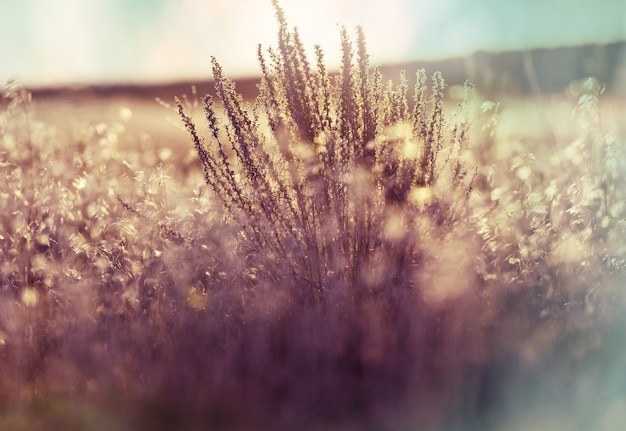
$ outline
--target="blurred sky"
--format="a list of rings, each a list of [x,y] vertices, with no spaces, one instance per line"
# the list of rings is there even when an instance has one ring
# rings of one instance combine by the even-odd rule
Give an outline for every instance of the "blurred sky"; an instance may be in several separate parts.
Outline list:
[[[268,46],[275,43],[276,29],[271,0],[0,0],[0,84],[12,77],[27,85],[49,85],[73,83],[121,83],[205,79],[210,77],[210,56],[215,55],[229,77],[257,74],[256,48],[258,43]],[[496,51],[588,43],[601,43],[626,39],[626,0],[280,0],[290,25],[297,26],[307,48],[319,43],[323,47],[332,66],[339,58],[339,24],[352,28],[360,23],[364,28],[373,64],[421,59],[427,60],[467,55],[477,50]]]

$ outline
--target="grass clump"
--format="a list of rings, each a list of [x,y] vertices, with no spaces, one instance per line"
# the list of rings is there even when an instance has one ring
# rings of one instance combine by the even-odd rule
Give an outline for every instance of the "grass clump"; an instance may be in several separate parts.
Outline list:
[[[417,264],[419,246],[408,239],[421,218],[451,225],[467,218],[467,204],[474,169],[466,159],[468,122],[461,118],[452,133],[448,132],[443,110],[444,82],[440,74],[434,74],[432,90],[427,98],[425,71],[419,71],[413,100],[409,103],[407,79],[402,74],[400,84],[383,86],[379,69],[371,70],[362,29],[358,29],[356,53],[345,28],[341,29],[343,60],[340,74],[331,77],[325,68],[322,49],[316,46],[316,67],[311,66],[296,29],[289,31],[281,8],[275,3],[279,26],[278,50],[269,49],[269,65],[259,47],[262,76],[259,95],[253,107],[247,107],[214,58],[213,65],[215,88],[224,115],[223,122],[211,95],[205,97],[204,108],[210,133],[207,140],[202,139],[193,121],[178,101],[180,116],[191,135],[205,172],[205,180],[223,204],[226,214],[241,227],[242,237],[249,246],[287,265],[280,272],[306,296],[320,296],[327,289],[344,285],[354,287],[360,283],[366,262],[374,258],[391,262],[400,256],[408,258],[397,269],[396,283],[407,287],[416,286],[410,272],[402,276],[398,274]],[[442,174],[448,177],[437,182]]]
[[[205,181],[221,204],[224,220],[234,238],[232,257],[243,278],[240,350],[233,360],[245,369],[242,384],[265,389],[262,403],[267,412],[279,405],[286,420],[324,421],[338,415],[358,415],[404,399],[412,385],[436,388],[436,380],[412,381],[413,361],[424,345],[437,344],[435,332],[440,305],[468,297],[471,280],[462,280],[473,263],[472,246],[480,238],[469,229],[471,212],[469,202],[475,171],[468,149],[470,84],[466,84],[467,101],[453,119],[444,114],[444,81],[440,73],[434,74],[429,89],[424,69],[419,71],[413,97],[409,98],[408,81],[403,73],[398,84],[385,84],[378,68],[371,70],[363,30],[358,28],[355,50],[345,28],[340,29],[343,57],[340,73],[333,75],[327,72],[321,47],[315,46],[315,61],[310,63],[296,29],[289,30],[282,9],[274,2],[279,25],[278,47],[267,50],[268,62],[261,47],[257,50],[262,74],[258,98],[248,106],[214,58],[212,62],[217,102],[208,94],[204,99],[204,116],[209,131],[204,137],[181,101],[177,101],[178,111],[202,164]],[[429,352],[420,367],[435,366],[435,352]],[[441,244],[446,256],[432,253],[432,243]]]

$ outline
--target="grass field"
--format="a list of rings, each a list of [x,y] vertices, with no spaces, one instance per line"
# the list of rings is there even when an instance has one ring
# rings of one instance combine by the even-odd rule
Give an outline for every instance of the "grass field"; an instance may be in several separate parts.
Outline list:
[[[0,430],[160,430],[293,429],[330,430],[618,430],[626,419],[625,272],[626,260],[626,104],[591,78],[552,94],[487,101],[468,87],[444,87],[437,74],[408,91],[402,78],[388,87],[369,69],[360,33],[354,51],[346,33],[342,35],[345,65],[335,79],[305,62],[297,34],[288,31],[279,14],[280,46],[264,74],[258,106],[253,107],[256,94],[243,94],[248,111],[215,61],[215,101],[191,93],[179,103],[123,95],[90,97],[69,92],[38,99],[16,84],[6,85],[0,107],[0,204]]]

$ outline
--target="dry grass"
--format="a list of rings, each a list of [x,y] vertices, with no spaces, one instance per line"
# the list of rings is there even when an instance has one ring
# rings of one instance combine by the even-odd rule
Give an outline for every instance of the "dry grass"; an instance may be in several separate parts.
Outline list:
[[[37,121],[48,112],[17,85],[8,84],[2,96],[0,166],[6,180],[0,189],[0,341],[0,428],[45,429],[53,424],[69,429],[358,429],[553,429],[555,416],[565,429],[615,429],[625,398],[623,326],[626,208],[624,131],[615,119],[623,115],[625,106],[602,105],[601,86],[594,80],[573,84],[570,91],[539,107],[550,115],[537,121],[529,101],[482,102],[467,85],[464,100],[448,101],[443,76],[418,73],[417,86],[409,91],[404,77],[389,85],[369,66],[363,32],[358,29],[354,45],[345,29],[340,34],[345,59],[339,75],[328,74],[320,47],[312,63],[276,3],[279,27],[278,47],[259,53],[263,77],[256,102],[248,107],[214,59],[215,95],[195,104],[192,97],[161,113],[139,109],[98,111],[83,118]],[[193,146],[176,127],[160,119],[179,114]]]

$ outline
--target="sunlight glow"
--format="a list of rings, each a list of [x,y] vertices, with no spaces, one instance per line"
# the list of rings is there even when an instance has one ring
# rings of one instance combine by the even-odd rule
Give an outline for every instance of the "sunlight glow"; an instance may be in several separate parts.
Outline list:
[[[267,47],[275,44],[277,28],[271,0],[140,0],[129,2],[122,0],[24,0],[0,3],[0,50],[3,54],[0,70],[0,81],[13,77],[26,84],[121,82],[152,82],[207,79],[211,74],[210,57],[215,56],[230,77],[249,76],[259,73],[256,55],[258,42]],[[298,28],[306,49],[312,52],[314,44],[319,44],[325,52],[328,66],[336,69],[340,55],[340,26],[345,25],[353,38],[357,24],[364,28],[372,64],[395,63],[419,60],[434,60],[469,55],[478,50],[497,51],[569,44],[600,43],[626,39],[626,3],[622,0],[568,4],[564,2],[515,1],[505,2],[454,0],[431,2],[423,0],[319,0],[312,2],[281,0],[281,4],[290,25]]]
[[[389,0],[383,3],[378,0],[355,1],[320,0],[314,3],[295,0],[282,0],[281,5],[291,26],[297,27],[306,48],[311,54],[314,44],[320,44],[330,67],[337,67],[340,59],[340,27],[345,25],[351,35],[355,34],[356,25],[360,25],[364,28],[372,61],[379,62],[396,61],[407,56],[420,21],[407,13],[406,0]],[[258,42],[266,48],[275,45],[277,37],[277,26],[272,8],[266,0],[247,0],[243,8],[241,2],[225,2],[209,8],[203,0],[183,0],[180,25],[187,24],[187,29],[195,40],[203,44],[207,54],[216,56],[227,72],[238,75],[254,73],[259,69],[255,56]],[[191,57],[195,54],[183,47],[182,51],[177,51],[177,55]],[[237,17],[225,23],[220,17]],[[162,55],[157,50],[154,55]],[[193,61],[192,57],[184,61]]]

